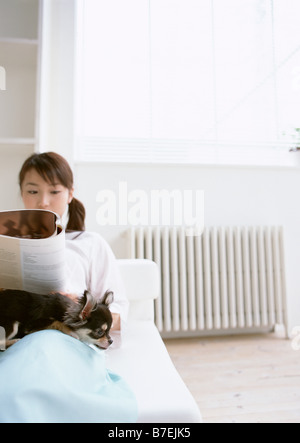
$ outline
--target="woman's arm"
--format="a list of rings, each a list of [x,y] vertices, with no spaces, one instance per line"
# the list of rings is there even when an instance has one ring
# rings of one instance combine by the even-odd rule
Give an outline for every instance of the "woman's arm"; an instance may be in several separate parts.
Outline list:
[[[90,287],[91,293],[97,297],[101,298],[108,289],[114,293],[114,300],[110,307],[110,309],[113,315],[113,322],[114,320],[113,330],[121,330],[122,322],[126,322],[128,313],[129,302],[126,296],[125,289],[119,270],[117,261],[108,243],[99,235],[95,234],[96,237],[93,246],[91,259],[90,280]]]

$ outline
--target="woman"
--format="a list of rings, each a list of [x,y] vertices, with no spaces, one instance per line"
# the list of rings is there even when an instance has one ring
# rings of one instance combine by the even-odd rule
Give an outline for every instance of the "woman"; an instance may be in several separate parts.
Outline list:
[[[0,355],[0,422],[117,422],[136,421],[137,413],[135,398],[125,382],[119,377],[108,372],[105,368],[104,352],[95,350],[73,338],[56,331],[43,331],[29,335]],[[107,288],[114,292],[114,303],[110,306],[114,319],[114,329],[119,330],[126,319],[128,304],[118,271],[115,258],[109,246],[99,235],[90,233],[84,231],[85,213],[84,206],[74,196],[73,174],[69,165],[65,159],[56,153],[51,152],[40,154],[34,154],[26,160],[19,174],[19,182],[25,209],[45,209],[58,213],[66,222],[66,252],[67,280],[65,292],[73,296],[82,294],[86,288],[96,297],[102,297]]]
[[[74,197],[73,173],[67,161],[58,154],[50,152],[41,154],[34,154],[26,160],[19,174],[19,182],[22,198],[26,209],[43,209],[50,210],[58,214],[66,224],[66,256],[67,274],[66,293],[81,295],[87,289],[97,298],[101,298],[108,289],[114,291],[114,303],[110,306],[114,319],[114,329],[120,329],[120,317],[124,323],[127,317],[128,304],[113,253],[108,245],[100,235],[92,233],[85,232],[85,209],[81,202]]]

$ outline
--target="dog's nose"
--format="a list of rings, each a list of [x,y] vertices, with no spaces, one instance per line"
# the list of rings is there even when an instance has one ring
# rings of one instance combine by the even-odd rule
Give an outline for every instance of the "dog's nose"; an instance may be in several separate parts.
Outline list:
[[[113,340],[111,339],[108,340],[109,345],[111,345],[113,342]]]

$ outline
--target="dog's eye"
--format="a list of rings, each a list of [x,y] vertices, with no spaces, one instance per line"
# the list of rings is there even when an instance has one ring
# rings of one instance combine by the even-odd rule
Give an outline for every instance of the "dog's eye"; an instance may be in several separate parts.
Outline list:
[[[98,329],[96,332],[99,337],[103,337],[105,334],[105,333],[102,329]]]

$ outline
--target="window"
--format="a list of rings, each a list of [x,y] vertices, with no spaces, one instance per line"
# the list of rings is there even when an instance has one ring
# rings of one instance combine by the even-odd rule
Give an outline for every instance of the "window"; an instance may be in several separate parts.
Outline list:
[[[296,128],[300,128],[300,37],[299,28],[300,0],[78,0],[77,89],[77,161],[92,161],[194,163],[267,164],[289,165],[292,156],[286,154],[295,142]]]

